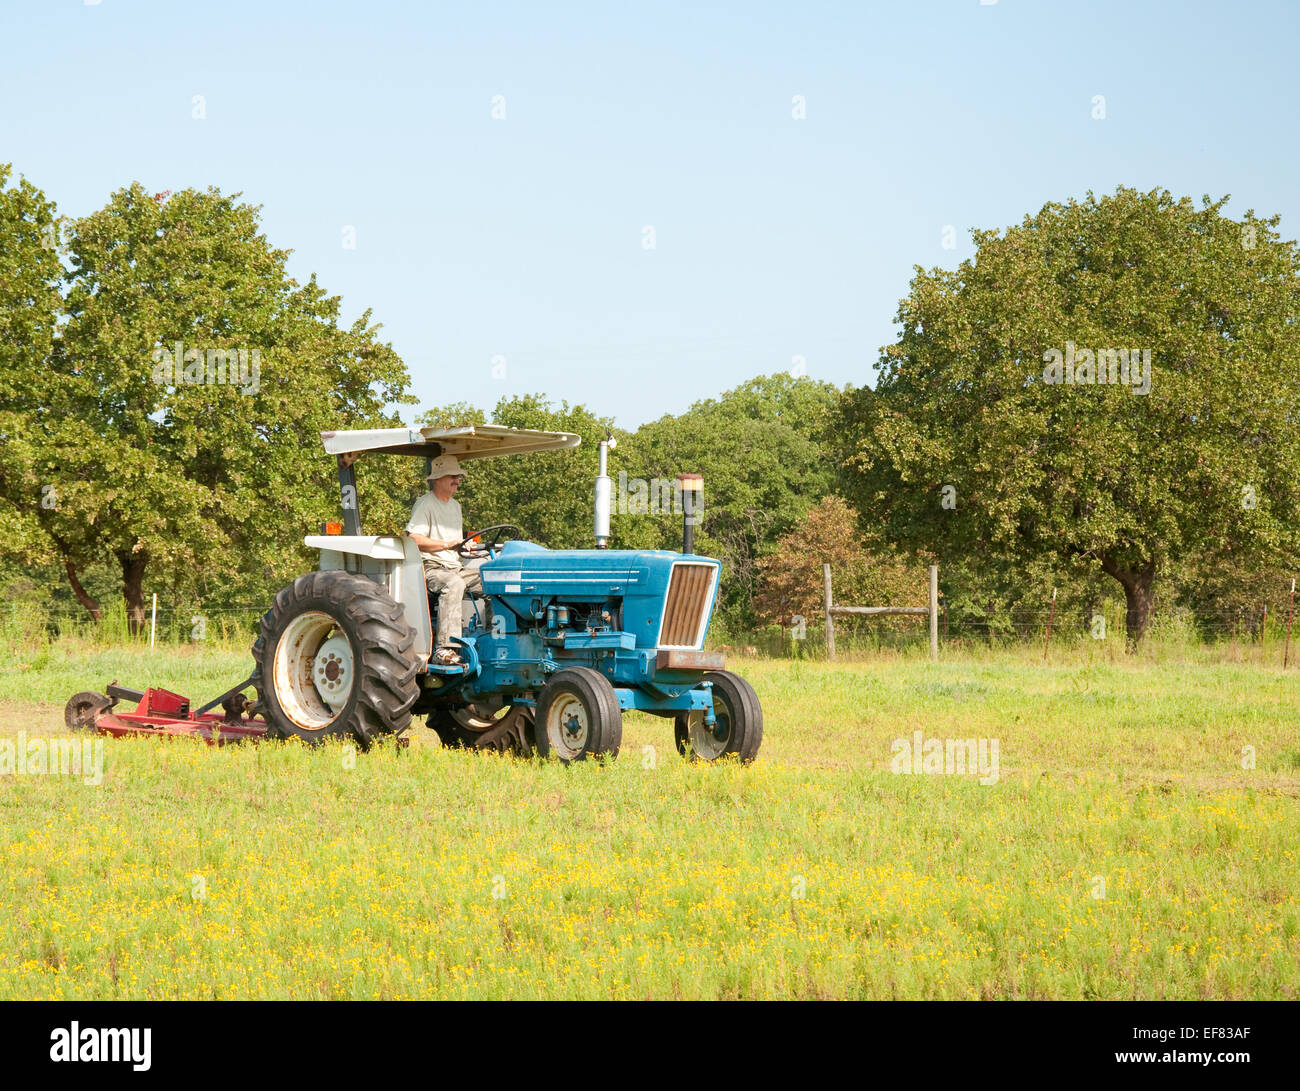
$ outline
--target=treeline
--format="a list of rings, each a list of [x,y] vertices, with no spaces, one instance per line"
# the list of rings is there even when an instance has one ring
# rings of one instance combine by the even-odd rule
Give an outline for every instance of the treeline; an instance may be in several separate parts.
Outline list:
[[[628,432],[580,405],[554,404],[542,393],[503,398],[490,413],[459,403],[417,414],[414,424],[493,423],[577,432],[584,444],[572,451],[473,463],[460,499],[472,524],[511,522],[550,547],[592,546],[591,495],[600,438],[617,437],[610,468],[616,484],[615,548],[680,548],[682,514],[662,505],[665,483],[688,471],[706,479],[696,548],[724,560],[720,623],[733,633],[782,624],[820,628],[822,564],[833,565],[837,601],[870,605],[923,603],[926,564],[939,563],[946,622],[957,630],[1006,635],[1041,628],[1055,587],[1061,624],[1078,625],[1121,598],[1131,643],[1158,617],[1182,616],[1206,632],[1257,628],[1265,609],[1282,613],[1297,560],[1300,490],[1300,261],[1271,218],[1227,219],[1222,204],[1122,189],[1112,196],[1049,206],[1006,231],[976,232],[977,254],[954,271],[919,269],[898,311],[899,340],[882,351],[875,383],[843,388],[782,374],[765,376]],[[319,447],[322,429],[398,426],[411,397],[407,369],[367,315],[343,326],[337,297],[288,277],[283,252],[261,235],[256,208],[214,191],[150,194],[137,184],[114,193],[102,211],[71,222],[39,190],[0,164],[0,590],[6,602],[98,617],[118,597],[137,626],[153,591],[175,612],[255,611],[316,560],[300,540],[339,509],[334,462]],[[367,531],[398,532],[423,484],[415,460],[366,457],[358,467],[359,502]]]

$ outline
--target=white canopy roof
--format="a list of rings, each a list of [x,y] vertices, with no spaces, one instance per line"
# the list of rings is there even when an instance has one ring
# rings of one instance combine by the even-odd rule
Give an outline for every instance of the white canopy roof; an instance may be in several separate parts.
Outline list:
[[[449,454],[463,460],[577,447],[582,439],[574,434],[514,428],[498,425],[477,425],[451,429],[422,428],[418,430],[402,428],[321,432],[321,437],[327,454],[373,452],[435,457],[440,454]]]

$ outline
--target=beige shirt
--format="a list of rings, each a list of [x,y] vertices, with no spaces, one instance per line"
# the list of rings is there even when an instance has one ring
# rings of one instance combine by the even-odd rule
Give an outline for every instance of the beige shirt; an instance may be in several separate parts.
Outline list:
[[[431,490],[416,501],[406,531],[423,535],[437,541],[458,541],[464,537],[461,507],[455,498],[442,502]],[[448,549],[437,552],[423,552],[422,556],[426,566],[435,565],[456,570],[462,567],[462,561],[457,551]]]

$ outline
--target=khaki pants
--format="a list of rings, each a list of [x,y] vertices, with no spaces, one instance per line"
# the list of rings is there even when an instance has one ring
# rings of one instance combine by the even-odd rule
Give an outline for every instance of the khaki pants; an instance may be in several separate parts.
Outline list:
[[[463,632],[462,601],[468,591],[474,591],[481,594],[483,589],[481,575],[476,564],[456,569],[427,565],[425,569],[426,585],[430,594],[437,596],[437,626],[435,649],[449,648],[455,650],[450,637],[460,637]]]

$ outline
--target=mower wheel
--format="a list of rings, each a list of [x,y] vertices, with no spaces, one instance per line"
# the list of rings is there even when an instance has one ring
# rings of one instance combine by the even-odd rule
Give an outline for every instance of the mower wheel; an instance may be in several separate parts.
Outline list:
[[[617,754],[622,741],[622,712],[613,686],[605,676],[588,667],[571,667],[559,671],[551,676],[538,698],[534,734],[536,750],[542,757],[555,756],[567,763],[585,759],[589,756],[614,758]]]
[[[419,695],[415,633],[405,619],[403,607],[392,598],[385,586],[358,574],[334,570],[308,573],[280,592],[261,621],[259,636],[252,649],[255,666],[252,683],[258,690],[258,708],[267,724],[267,737],[319,743],[328,737],[352,737],[365,749],[385,735],[402,733],[410,723],[410,710]]]
[[[674,736],[679,753],[690,756],[691,760],[714,761],[732,754],[745,764],[754,761],[762,740],[763,721],[761,705],[753,688],[743,677],[727,671],[706,673],[703,680],[712,683],[716,724],[711,729],[704,723],[704,713],[699,711],[676,713]]]
[[[91,691],[85,691],[75,694],[65,705],[65,724],[71,731],[95,733],[94,720],[99,713],[111,707],[112,701],[106,695]]]

